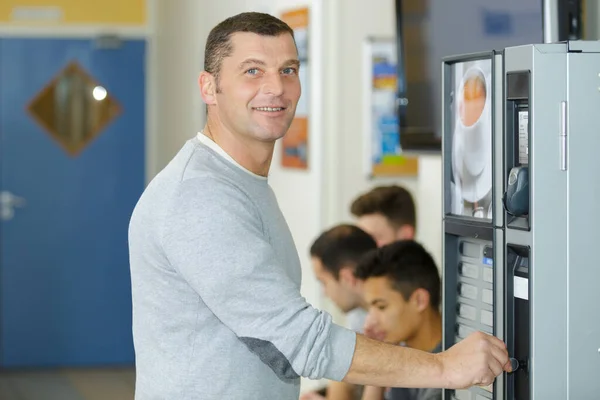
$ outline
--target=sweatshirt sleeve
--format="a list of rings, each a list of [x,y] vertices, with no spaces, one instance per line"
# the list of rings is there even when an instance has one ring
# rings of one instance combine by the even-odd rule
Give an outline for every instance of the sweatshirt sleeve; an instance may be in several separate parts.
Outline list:
[[[272,247],[265,237],[258,211],[246,195],[231,184],[212,178],[195,178],[181,182],[165,221],[162,238],[164,250],[172,265],[194,289],[214,315],[233,332],[241,341],[282,379],[295,379],[301,376],[313,379],[325,378],[340,381],[348,372],[353,356],[356,340],[356,333],[333,323],[330,315],[312,307],[301,295],[298,287],[278,262]]]

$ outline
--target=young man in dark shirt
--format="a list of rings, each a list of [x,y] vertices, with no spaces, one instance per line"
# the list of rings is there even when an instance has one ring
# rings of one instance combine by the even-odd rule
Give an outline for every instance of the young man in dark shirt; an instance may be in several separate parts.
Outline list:
[[[368,254],[359,264],[355,273],[356,277],[363,280],[363,295],[369,307],[369,323],[384,335],[383,341],[392,344],[403,344],[408,347],[429,352],[441,352],[442,328],[441,314],[439,310],[440,300],[440,275],[432,257],[420,244],[411,240],[394,242]],[[386,393],[385,389],[370,386],[365,388],[362,400],[442,400],[442,389],[415,389],[393,388]]]

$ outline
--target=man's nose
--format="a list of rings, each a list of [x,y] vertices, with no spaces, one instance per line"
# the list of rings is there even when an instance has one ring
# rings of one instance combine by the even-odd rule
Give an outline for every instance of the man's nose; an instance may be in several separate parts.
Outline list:
[[[283,85],[282,78],[280,74],[271,74],[266,76],[264,80],[263,87],[263,92],[275,96],[280,96],[283,92]]]
[[[370,311],[365,318],[364,329],[365,333],[369,332],[374,330],[377,324],[377,322],[375,318]]]
[[[372,339],[383,341],[385,338],[385,334],[383,330],[378,326],[378,321],[370,311],[365,319],[364,330],[364,335]]]

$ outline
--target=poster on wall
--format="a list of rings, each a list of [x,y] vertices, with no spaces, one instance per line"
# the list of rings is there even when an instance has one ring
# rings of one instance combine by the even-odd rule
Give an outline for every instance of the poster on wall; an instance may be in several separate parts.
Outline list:
[[[365,41],[364,50],[364,94],[363,109],[365,113],[364,125],[365,175],[369,178],[380,176],[416,176],[418,172],[418,159],[414,156],[403,155],[400,143],[400,133],[396,101],[398,90],[396,41],[392,38],[369,38]]]
[[[308,123],[308,115],[309,83],[308,75],[309,63],[308,51],[309,41],[309,9],[305,7],[284,12],[280,17],[284,21],[293,29],[301,65],[299,72],[299,76],[302,89],[302,94],[298,103],[295,117],[287,133],[282,140],[282,156],[281,163],[284,168],[308,169],[309,146]]]

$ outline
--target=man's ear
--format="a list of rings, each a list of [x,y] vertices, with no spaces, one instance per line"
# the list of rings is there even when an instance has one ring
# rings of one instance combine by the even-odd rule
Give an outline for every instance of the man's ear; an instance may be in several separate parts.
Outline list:
[[[340,282],[344,282],[351,286],[357,285],[356,284],[358,279],[354,276],[354,272],[352,268],[348,267],[342,267],[339,272],[339,280]]]
[[[396,234],[396,239],[399,240],[414,240],[415,234],[415,230],[413,226],[409,225],[402,225],[401,227],[397,229]]]
[[[199,86],[201,95],[204,102],[208,105],[212,105],[216,104],[216,89],[217,89],[215,77],[211,74],[205,71],[202,71],[199,76],[198,81]]]
[[[430,293],[426,290],[422,288],[417,288],[412,294],[410,299],[411,303],[415,306],[419,313],[427,309],[430,305]]]

